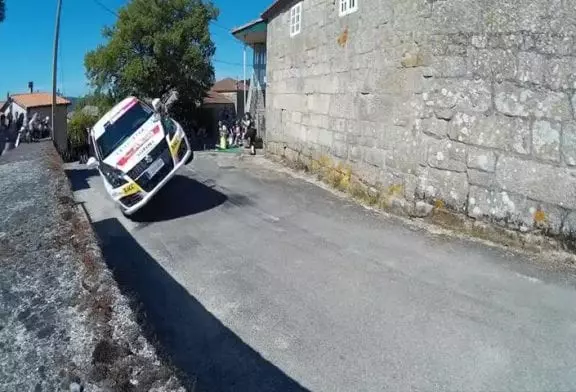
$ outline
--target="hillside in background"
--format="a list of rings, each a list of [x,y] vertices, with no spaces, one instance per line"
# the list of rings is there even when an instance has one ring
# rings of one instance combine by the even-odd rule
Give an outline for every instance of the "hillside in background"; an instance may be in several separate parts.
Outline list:
[[[64,97],[71,102],[71,104],[68,108],[68,112],[77,110],[76,109],[77,104],[80,99],[80,97]]]

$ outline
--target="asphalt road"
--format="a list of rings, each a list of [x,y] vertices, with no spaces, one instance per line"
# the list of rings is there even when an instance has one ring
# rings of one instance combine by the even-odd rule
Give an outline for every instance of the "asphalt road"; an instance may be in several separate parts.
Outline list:
[[[321,391],[443,390],[450,391],[559,391],[576,390],[576,285],[572,275],[481,244],[431,235],[356,205],[310,183],[278,171],[262,158],[238,160],[234,155],[201,155],[166,187],[137,223],[122,217],[106,196],[100,178],[85,170],[68,170],[78,199],[84,204],[101,239],[107,260],[124,290],[138,298],[146,316],[143,323],[179,369],[198,380],[199,390],[224,391],[306,390]]]

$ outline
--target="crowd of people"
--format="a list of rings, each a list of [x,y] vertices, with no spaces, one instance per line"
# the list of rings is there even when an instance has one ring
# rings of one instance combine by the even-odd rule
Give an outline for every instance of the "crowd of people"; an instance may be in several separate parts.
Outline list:
[[[0,131],[2,135],[8,139],[13,139],[17,136],[18,132],[23,126],[25,121],[24,114],[22,112],[18,116],[10,114],[0,114]]]
[[[256,138],[257,134],[254,122],[249,112],[248,112],[240,119],[232,119],[224,114],[218,122],[218,129],[220,137],[220,148],[238,147],[243,145],[245,147],[250,148],[250,153],[255,156],[256,152]]]
[[[6,114],[0,114],[0,139],[6,143],[12,143],[17,145],[19,141],[26,141],[28,142],[45,138],[50,136],[49,116],[41,120],[36,112],[30,119],[27,119],[24,113],[14,114],[10,113]]]

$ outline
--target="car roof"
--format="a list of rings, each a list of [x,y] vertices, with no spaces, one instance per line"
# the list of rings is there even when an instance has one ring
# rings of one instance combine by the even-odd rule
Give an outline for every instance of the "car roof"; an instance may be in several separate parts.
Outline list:
[[[118,103],[111,109],[99,119],[93,127],[93,133],[95,138],[98,139],[105,131],[104,125],[113,119],[118,116],[118,114],[122,112],[126,106],[130,104],[134,101],[140,101],[134,96],[129,96]]]

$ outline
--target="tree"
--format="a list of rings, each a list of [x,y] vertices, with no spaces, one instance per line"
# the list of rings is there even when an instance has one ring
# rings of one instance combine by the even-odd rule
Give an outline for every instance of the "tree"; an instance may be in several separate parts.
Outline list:
[[[76,104],[76,110],[80,110],[86,106],[95,106],[99,108],[102,115],[112,108],[115,102],[113,96],[108,92],[97,91],[79,98]]]
[[[0,22],[3,22],[5,18],[5,0],[0,0]]]
[[[179,92],[179,100],[173,107],[174,114],[182,121],[191,120],[197,104],[214,82],[214,70],[210,60],[216,51],[209,32],[209,23],[217,17],[218,12],[211,2],[199,0],[132,0],[119,11],[118,18],[114,26],[103,29],[103,34],[107,42],[85,56],[87,75],[97,92],[108,91],[116,100],[128,95],[136,95],[142,98],[151,98],[160,97],[172,89]]]

